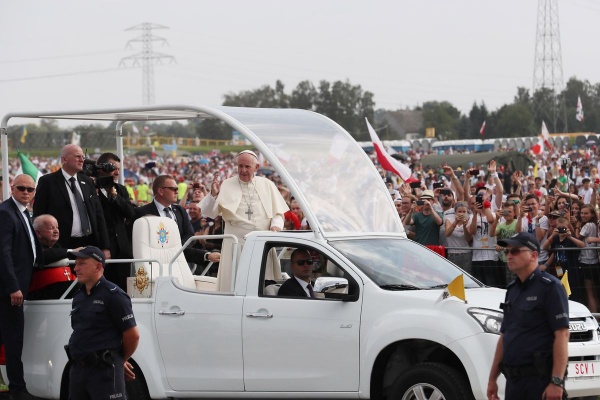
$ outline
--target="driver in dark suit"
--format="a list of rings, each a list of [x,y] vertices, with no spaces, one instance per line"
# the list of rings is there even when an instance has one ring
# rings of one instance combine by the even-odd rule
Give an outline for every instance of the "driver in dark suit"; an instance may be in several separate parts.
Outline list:
[[[313,261],[309,253],[306,249],[298,248],[291,253],[291,268],[294,276],[282,284],[278,292],[278,296],[293,297],[308,297],[313,298],[315,297],[314,292],[310,279],[313,272]]]

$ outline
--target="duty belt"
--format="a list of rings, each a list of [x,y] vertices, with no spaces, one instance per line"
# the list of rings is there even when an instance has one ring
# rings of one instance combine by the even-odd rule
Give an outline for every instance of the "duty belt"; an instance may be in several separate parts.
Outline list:
[[[96,352],[90,353],[82,358],[72,360],[73,364],[84,367],[114,367],[114,362],[118,356],[118,352],[114,350],[102,350]]]
[[[512,366],[502,365],[501,370],[507,379],[540,376],[550,375],[550,373],[546,374],[542,374],[535,365],[533,363],[517,366]]]

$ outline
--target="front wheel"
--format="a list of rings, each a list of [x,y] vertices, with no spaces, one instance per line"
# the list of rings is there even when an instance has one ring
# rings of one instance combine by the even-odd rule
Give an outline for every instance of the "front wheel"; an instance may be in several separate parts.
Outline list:
[[[407,372],[399,376],[392,386],[387,400],[473,400],[473,395],[469,384],[467,380],[453,368],[443,364],[435,363],[423,363],[410,368]]]

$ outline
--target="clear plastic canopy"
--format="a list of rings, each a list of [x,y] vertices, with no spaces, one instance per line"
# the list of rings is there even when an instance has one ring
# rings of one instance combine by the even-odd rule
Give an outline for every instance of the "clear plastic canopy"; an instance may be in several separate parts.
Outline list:
[[[252,142],[279,173],[297,198],[313,230],[327,235],[340,232],[359,233],[367,232],[404,233],[403,227],[385,185],[369,158],[349,134],[337,124],[322,115],[305,110],[191,106],[187,105],[158,105],[117,109],[8,113],[2,119],[0,125],[2,148],[2,175],[8,180],[8,153],[7,124],[11,118],[38,118],[117,121],[117,151],[122,150],[122,136],[118,129],[127,121],[178,120],[201,118],[217,118],[229,124]],[[8,186],[2,189],[8,197]]]
[[[251,132],[243,132],[281,174],[284,179],[294,181],[286,183],[299,191],[293,195],[304,197],[300,204],[310,209],[305,211],[313,215],[322,233],[351,232],[357,233],[368,232],[378,232],[397,233],[404,231],[390,195],[381,178],[368,156],[345,130],[329,119],[319,114],[302,110],[286,109],[258,109],[219,107],[218,109],[236,120]],[[252,134],[260,141],[252,140]]]

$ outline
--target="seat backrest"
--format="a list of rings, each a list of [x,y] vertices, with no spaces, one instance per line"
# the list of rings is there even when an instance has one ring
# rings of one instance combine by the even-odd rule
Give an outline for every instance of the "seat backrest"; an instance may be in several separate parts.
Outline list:
[[[177,224],[174,220],[165,217],[151,216],[145,216],[134,221],[132,236],[133,258],[157,259],[162,263],[163,267],[162,276],[169,276],[168,264],[182,245]],[[193,276],[183,253],[181,253],[173,264],[171,276],[177,278],[179,284],[187,288],[196,288]],[[149,279],[152,283],[160,274],[160,269],[158,265],[144,262],[135,262],[135,269],[136,273],[142,265],[149,276]]]
[[[281,284],[272,284],[270,285],[265,287],[264,290],[264,295],[267,296],[277,296],[279,290],[281,286]]]

